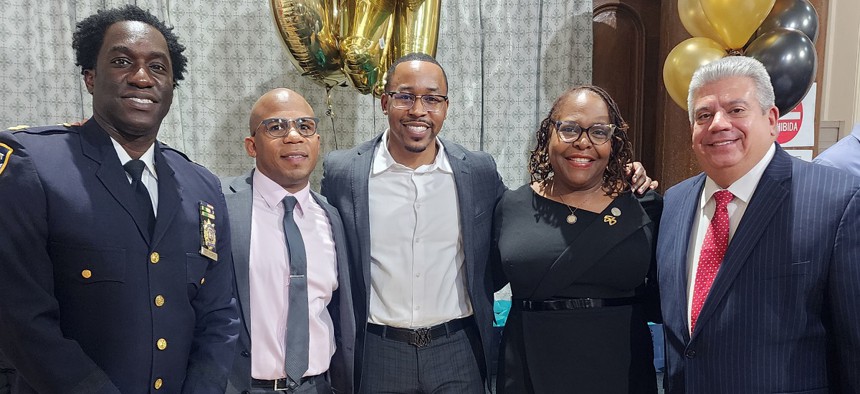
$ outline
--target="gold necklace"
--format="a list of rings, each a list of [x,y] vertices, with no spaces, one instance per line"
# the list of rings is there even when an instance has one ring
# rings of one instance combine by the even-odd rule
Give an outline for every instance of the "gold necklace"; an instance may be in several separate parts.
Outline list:
[[[568,224],[574,224],[577,222],[578,218],[575,214],[576,211],[578,211],[579,207],[575,207],[575,209],[572,209],[570,205],[566,203],[562,194],[559,194],[559,198],[561,199],[563,204],[569,209],[570,213],[567,217],[566,220]],[[587,202],[587,199],[582,202],[584,203]]]
[[[571,208],[571,205],[568,204],[561,193],[558,196],[562,203],[569,209],[570,213],[566,218],[566,222],[571,225],[576,223],[578,219],[575,213],[578,211],[579,207]],[[554,195],[554,187],[555,185],[553,181],[550,187],[550,192]],[[589,199],[587,197],[580,205],[585,205]]]

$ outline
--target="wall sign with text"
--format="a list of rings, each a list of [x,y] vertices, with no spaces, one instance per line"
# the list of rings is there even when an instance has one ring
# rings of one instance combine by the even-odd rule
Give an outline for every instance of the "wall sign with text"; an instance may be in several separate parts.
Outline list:
[[[814,82],[807,94],[800,103],[793,110],[786,114],[778,120],[777,129],[779,133],[777,140],[783,147],[811,147],[815,145],[815,132],[814,128],[815,118],[815,103],[817,87],[817,83]]]

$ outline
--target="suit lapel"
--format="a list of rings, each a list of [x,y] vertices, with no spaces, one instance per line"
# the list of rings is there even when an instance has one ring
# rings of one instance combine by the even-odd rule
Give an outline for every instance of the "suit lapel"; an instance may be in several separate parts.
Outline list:
[[[243,322],[249,336],[250,302],[249,265],[251,226],[253,199],[252,176],[254,170],[234,179],[230,186],[231,193],[227,193],[225,197],[230,223],[235,276],[240,308],[243,315]]]
[[[311,191],[311,194],[314,199],[324,210],[329,219],[335,249],[336,265],[338,279],[337,300],[337,311],[339,315],[332,315],[333,323],[338,329],[334,332],[342,334],[341,341],[344,337],[354,335],[355,331],[355,323],[354,318],[350,318],[353,313],[350,276],[348,261],[348,255],[347,244],[344,235],[344,226],[337,210],[325,201],[325,198],[315,192]]]
[[[696,327],[701,327],[707,322],[723,299],[767,228],[773,217],[788,197],[790,192],[791,168],[791,160],[789,155],[777,146],[777,150],[771,162],[765,170],[759,182],[740,223],[729,245],[720,268],[698,318]],[[693,333],[694,339],[701,329]]]
[[[360,260],[360,270],[364,284],[361,288],[365,290],[363,302],[368,303],[371,285],[370,278],[370,240],[369,199],[368,191],[369,177],[373,159],[374,148],[380,143],[382,134],[369,143],[363,144],[358,150],[351,168],[353,215],[353,220],[358,231]]]
[[[692,227],[697,210],[701,192],[706,178],[704,174],[700,174],[688,190],[680,190],[681,198],[676,213],[673,217],[674,221],[663,228],[668,229],[677,228],[680,236],[672,237],[670,243],[671,263],[667,266],[671,269],[668,275],[675,284],[674,293],[662,295],[662,297],[670,297],[674,305],[672,309],[680,312],[681,322],[674,322],[684,328],[677,331],[684,333],[684,339],[689,341],[690,337],[689,324],[687,317],[687,302],[688,298],[687,287],[688,278],[687,271],[688,266],[687,259]]]
[[[99,167],[96,171],[96,176],[106,189],[130,216],[135,223],[141,236],[150,244],[150,236],[144,219],[139,217],[140,213],[129,181],[108,135],[98,124],[95,120],[91,119],[85,123],[81,130],[81,142],[83,154],[98,163]]]
[[[161,143],[155,142],[154,157],[156,171],[158,178],[158,209],[153,237],[153,245],[158,243],[167,231],[181,203],[182,186],[177,183],[173,169],[170,167],[161,151]],[[214,205],[214,201],[207,202]]]
[[[455,183],[459,209],[460,230],[462,235],[464,258],[464,263],[466,267],[466,280],[470,289],[474,288],[472,281],[475,276],[474,256],[469,246],[473,244],[474,230],[472,223],[475,215],[470,167],[464,152],[456,146],[452,144],[445,144],[445,150],[449,163],[452,169]],[[440,144],[445,142],[440,139]]]

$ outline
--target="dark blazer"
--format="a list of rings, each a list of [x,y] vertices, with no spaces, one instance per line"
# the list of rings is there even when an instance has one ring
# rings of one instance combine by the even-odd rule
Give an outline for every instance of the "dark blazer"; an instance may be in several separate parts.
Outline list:
[[[488,261],[494,207],[504,191],[504,186],[491,156],[487,153],[469,151],[457,144],[441,139],[454,174],[460,211],[460,226],[463,243],[468,291],[481,339],[486,365],[481,366],[485,371],[489,371],[493,316],[492,280],[488,270]],[[345,226],[354,281],[354,296],[357,301],[355,311],[358,325],[356,379],[360,379],[364,335],[366,331],[370,298],[370,234],[368,184],[374,150],[381,140],[382,134],[350,150],[335,151],[328,154],[324,162],[324,175],[320,191],[340,212]]]
[[[235,178],[224,179],[224,192],[230,214],[230,224],[233,235],[233,258],[236,276],[235,287],[237,289],[239,309],[244,323],[240,331],[239,342],[228,384],[228,393],[236,393],[250,390],[251,371],[250,310],[249,265],[252,208],[253,204],[252,181],[253,170],[243,175]],[[355,336],[355,324],[346,243],[341,219],[336,209],[326,202],[322,196],[312,191],[312,197],[327,213],[330,223],[335,246],[338,271],[338,287],[328,307],[334,325],[335,333],[336,351],[332,358],[329,370],[333,390],[338,393],[353,393],[353,379]]]
[[[666,393],[860,393],[860,247],[860,180],[844,172],[792,158],[777,145],[775,156],[766,169],[729,245],[720,269],[702,309],[694,332],[690,336],[687,315],[687,260],[690,232],[705,179],[704,173],[686,180],[666,192],[658,244],[658,269],[667,351]]]
[[[159,195],[157,219],[152,238],[139,215],[133,191],[107,133],[92,119],[82,126],[41,128],[12,133],[0,132],[0,142],[13,150],[0,179],[0,348],[18,372],[16,391],[28,393],[147,393],[159,383],[161,392],[223,393],[239,329],[238,315],[231,289],[233,278],[227,210],[217,177],[176,151],[156,141],[155,158]],[[215,262],[201,255],[200,201],[214,206],[218,258]],[[167,347],[158,351],[158,342]]]

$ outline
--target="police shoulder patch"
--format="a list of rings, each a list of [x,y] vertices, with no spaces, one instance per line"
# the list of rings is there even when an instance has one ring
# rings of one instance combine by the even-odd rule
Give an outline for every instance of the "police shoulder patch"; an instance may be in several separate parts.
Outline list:
[[[10,127],[6,130],[13,131],[19,131],[24,130],[29,128],[29,126],[27,125],[17,125],[19,126]]]
[[[0,174],[1,176],[6,167],[9,161],[10,157],[14,150],[6,144],[0,143]]]

